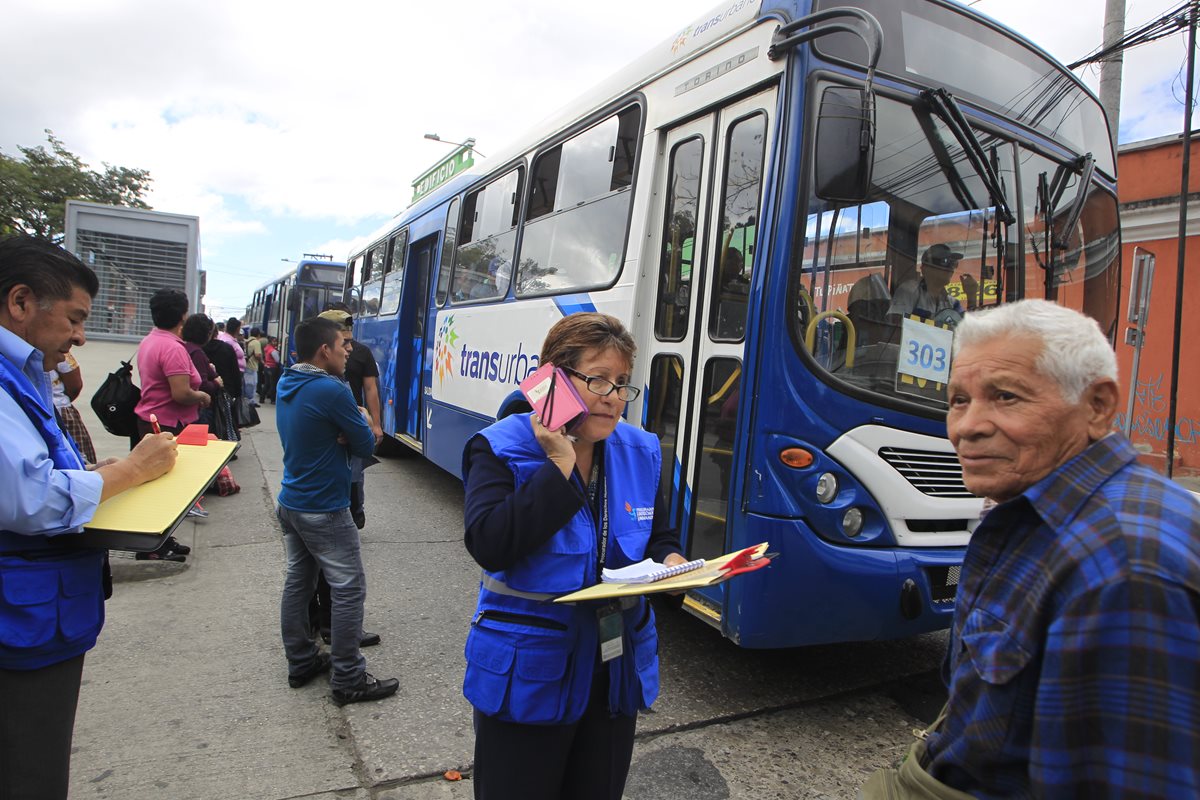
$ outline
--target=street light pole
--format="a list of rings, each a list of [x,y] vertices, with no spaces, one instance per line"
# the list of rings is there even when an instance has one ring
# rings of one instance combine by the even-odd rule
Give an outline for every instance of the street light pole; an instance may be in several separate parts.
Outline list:
[[[1191,121],[1193,106],[1193,87],[1194,83],[1197,18],[1200,2],[1192,2],[1189,9],[1189,22],[1187,68],[1187,81],[1185,93],[1184,126],[1178,236],[1177,271],[1175,286],[1175,300],[1171,373],[1171,390],[1169,402],[1166,451],[1166,474],[1168,478],[1173,477],[1175,435],[1177,404],[1184,288],[1187,210],[1190,170],[1191,136],[1192,130]],[[1135,385],[1130,391],[1137,391]]]
[[[463,147],[471,150],[482,158],[486,158],[486,156],[473,148],[476,141],[474,138],[467,138],[464,142],[459,142],[442,139],[437,133],[426,133],[423,138],[433,141],[454,145],[458,147]]]

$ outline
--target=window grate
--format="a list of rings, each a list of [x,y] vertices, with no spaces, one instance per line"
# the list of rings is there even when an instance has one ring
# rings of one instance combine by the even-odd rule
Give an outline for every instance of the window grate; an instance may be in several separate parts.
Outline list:
[[[167,287],[186,291],[187,259],[187,244],[82,229],[77,232],[76,255],[97,273],[101,287],[93,303],[86,327],[89,334],[111,334],[135,337],[144,336],[153,326],[148,301],[157,289]]]

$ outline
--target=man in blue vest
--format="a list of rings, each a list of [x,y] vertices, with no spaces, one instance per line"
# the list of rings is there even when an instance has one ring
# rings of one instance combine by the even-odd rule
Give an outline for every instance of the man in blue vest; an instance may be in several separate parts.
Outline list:
[[[0,798],[66,798],[72,734],[85,652],[93,647],[104,620],[104,601],[108,594],[106,551],[73,547],[70,540],[92,516],[101,501],[168,472],[175,463],[176,445],[171,434],[149,435],[124,460],[110,459],[87,471],[73,441],[61,431],[54,417],[50,385],[45,374],[74,347],[85,344],[84,325],[99,285],[96,275],[75,257],[47,242],[21,235],[0,240],[0,484],[6,488],[0,494]]]

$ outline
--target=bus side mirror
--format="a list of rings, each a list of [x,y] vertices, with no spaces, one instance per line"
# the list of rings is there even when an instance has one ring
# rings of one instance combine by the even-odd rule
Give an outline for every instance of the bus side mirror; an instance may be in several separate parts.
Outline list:
[[[828,87],[823,90],[820,102],[816,134],[815,173],[815,193],[821,199],[837,203],[856,204],[866,201],[870,192],[874,157],[875,125],[875,98],[871,90],[842,87]]]

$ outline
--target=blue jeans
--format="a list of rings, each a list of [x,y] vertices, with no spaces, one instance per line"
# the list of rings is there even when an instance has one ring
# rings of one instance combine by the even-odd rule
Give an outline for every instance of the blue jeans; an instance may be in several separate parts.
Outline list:
[[[322,570],[331,589],[331,628],[330,651],[332,662],[331,687],[349,688],[357,684],[365,673],[366,663],[360,652],[366,586],[360,551],[359,535],[348,509],[318,514],[304,513],[277,506],[277,516],[282,526],[287,562],[287,567],[281,603],[281,633],[291,675],[300,674],[311,667],[319,652],[309,624],[308,605],[316,586],[318,570]]]
[[[247,370],[243,375],[243,396],[248,400],[252,402],[256,402],[256,390],[258,378],[258,371],[253,371]]]

